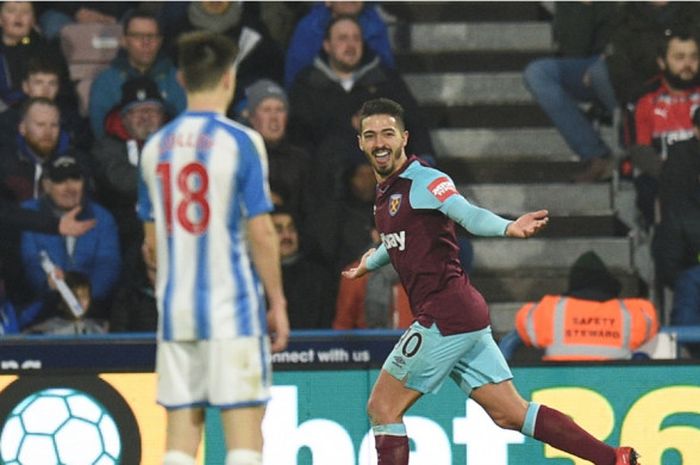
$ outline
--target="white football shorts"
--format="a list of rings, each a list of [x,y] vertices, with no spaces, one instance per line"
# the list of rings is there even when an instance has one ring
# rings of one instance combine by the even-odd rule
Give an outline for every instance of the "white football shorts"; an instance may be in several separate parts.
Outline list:
[[[159,341],[157,346],[156,371],[158,376],[157,401],[167,409],[204,407],[210,406],[223,409],[253,406],[266,403],[270,399],[271,366],[270,341],[268,336],[231,338],[194,341]]]

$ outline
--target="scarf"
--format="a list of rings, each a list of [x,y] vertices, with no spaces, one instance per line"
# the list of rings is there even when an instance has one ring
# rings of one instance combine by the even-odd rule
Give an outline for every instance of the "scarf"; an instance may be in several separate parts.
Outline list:
[[[242,13],[242,3],[238,1],[230,2],[227,10],[222,15],[212,15],[205,10],[201,3],[196,1],[190,3],[188,10],[188,18],[193,26],[197,29],[205,30],[216,33],[222,33],[237,26],[241,19]]]

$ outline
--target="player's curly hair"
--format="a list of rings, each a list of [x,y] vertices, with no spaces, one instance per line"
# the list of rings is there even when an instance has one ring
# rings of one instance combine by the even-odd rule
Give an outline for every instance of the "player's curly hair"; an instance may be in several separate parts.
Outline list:
[[[388,115],[394,118],[402,131],[405,130],[404,108],[398,103],[388,98],[378,98],[364,102],[359,112],[360,126],[365,118],[375,115]]]
[[[227,37],[206,31],[194,31],[183,35],[178,41],[178,63],[184,78],[186,91],[197,92],[215,88],[223,75],[234,64],[238,51],[237,45]]]

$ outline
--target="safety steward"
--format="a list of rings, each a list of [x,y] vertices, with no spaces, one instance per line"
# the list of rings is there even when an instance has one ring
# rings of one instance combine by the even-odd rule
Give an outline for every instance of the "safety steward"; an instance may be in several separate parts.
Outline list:
[[[516,313],[516,330],[525,345],[545,349],[544,360],[562,361],[630,359],[635,350],[657,334],[659,327],[656,309],[650,301],[642,298],[618,298],[622,285],[607,269],[599,257],[593,252],[587,252],[574,263],[569,276],[569,289],[565,295],[546,295],[538,302],[524,304]]]

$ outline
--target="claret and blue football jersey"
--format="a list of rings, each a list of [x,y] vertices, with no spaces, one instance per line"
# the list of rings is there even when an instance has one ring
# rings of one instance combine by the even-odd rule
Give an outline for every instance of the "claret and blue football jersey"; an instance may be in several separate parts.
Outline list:
[[[383,243],[368,261],[368,268],[375,269],[389,259],[399,274],[400,279],[408,294],[412,310],[417,321],[429,328],[435,322],[443,335],[475,331],[486,327],[490,324],[487,306],[481,294],[472,286],[459,261],[459,249],[455,232],[455,221],[474,234],[485,236],[503,236],[510,221],[482,208],[470,204],[456,189],[453,182],[445,173],[422,164],[418,158],[410,157],[402,168],[377,186],[377,196],[375,202],[375,221]]]
[[[271,211],[272,207],[267,180],[267,160],[263,141],[258,133],[212,112],[186,112],[168,124],[149,139],[142,152],[138,208],[139,216],[145,221],[155,221],[157,241],[158,270],[156,292],[160,314],[158,334],[162,340],[186,340],[215,339],[260,335],[266,333],[265,306],[262,287],[249,256],[245,238],[245,219]]]

